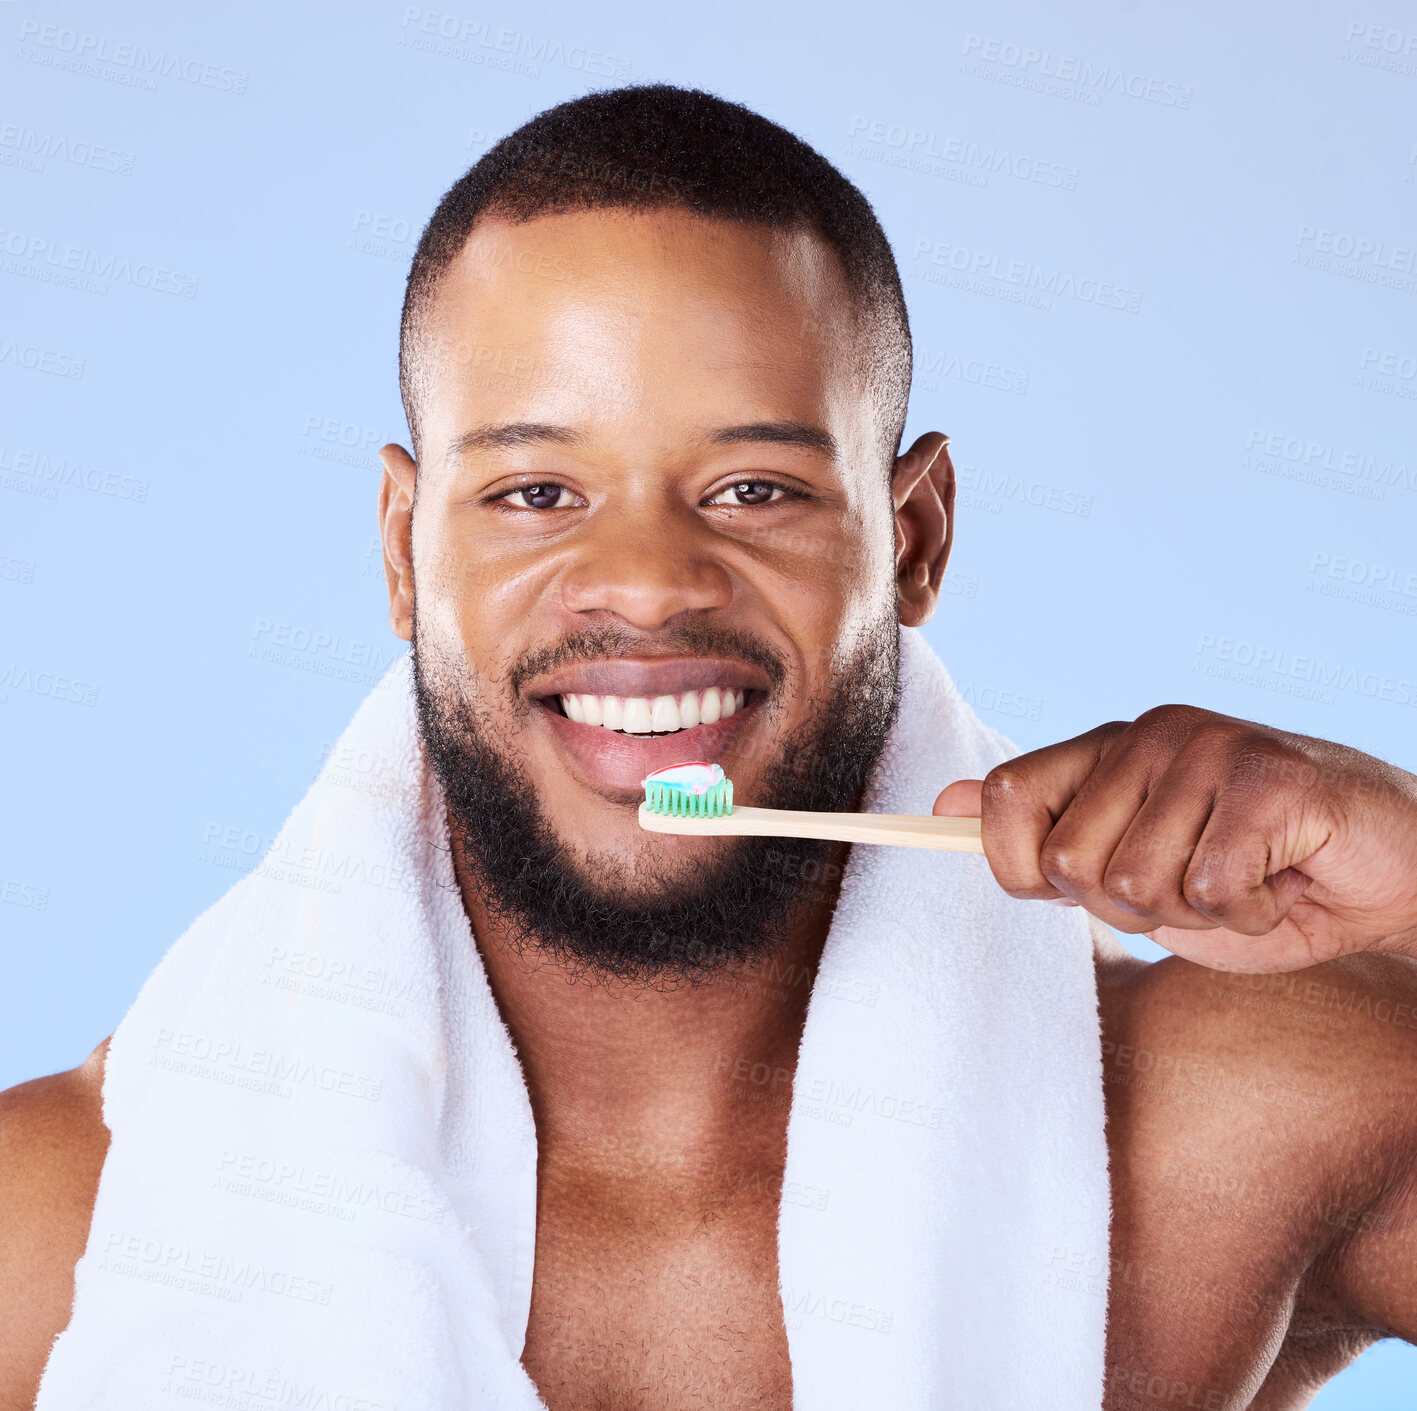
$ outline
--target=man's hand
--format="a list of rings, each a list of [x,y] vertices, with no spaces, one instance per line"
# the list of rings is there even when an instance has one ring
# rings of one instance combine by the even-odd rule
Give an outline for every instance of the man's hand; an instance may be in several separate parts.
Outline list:
[[[1192,707],[1169,704],[1149,711],[1133,722],[1114,722],[998,766],[983,780],[958,780],[939,795],[933,813],[981,815],[984,850],[995,878],[1012,897],[1076,902],[1119,932],[1146,932],[1170,951],[1210,968],[1258,973],[1301,969],[1348,953],[1382,949],[1417,956],[1417,777],[1355,750]]]

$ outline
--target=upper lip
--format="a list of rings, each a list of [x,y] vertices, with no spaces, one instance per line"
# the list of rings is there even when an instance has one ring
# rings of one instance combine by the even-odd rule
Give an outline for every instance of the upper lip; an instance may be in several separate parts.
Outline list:
[[[762,669],[728,657],[687,657],[621,658],[569,665],[549,675],[528,692],[534,697],[570,694],[610,695],[622,697],[655,697],[711,687],[750,690],[767,690],[771,683]]]

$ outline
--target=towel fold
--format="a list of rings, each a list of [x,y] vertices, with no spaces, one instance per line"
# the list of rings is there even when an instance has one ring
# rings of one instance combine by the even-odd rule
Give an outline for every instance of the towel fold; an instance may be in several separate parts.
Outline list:
[[[410,658],[402,657],[369,695],[264,860],[190,927],[160,962],[112,1038],[104,1083],[103,1114],[112,1134],[69,1326],[53,1347],[35,1411],[149,1411],[181,1403],[313,1411],[529,1411],[544,1405],[520,1362],[531,1297],[536,1217],[536,1137],[525,1079],[490,990],[451,869],[442,796],[418,747]],[[854,849],[811,996],[792,1095],[779,1226],[780,1279],[797,1410],[1097,1408],[1102,1394],[1109,1205],[1097,1008],[1089,929],[1082,912],[1005,898],[978,857],[865,845]],[[919,632],[902,632],[902,709],[863,806],[876,812],[926,813],[945,782],[984,774],[1013,748],[976,718]],[[1095,1275],[1085,1292],[1067,1274],[1082,1267]]]

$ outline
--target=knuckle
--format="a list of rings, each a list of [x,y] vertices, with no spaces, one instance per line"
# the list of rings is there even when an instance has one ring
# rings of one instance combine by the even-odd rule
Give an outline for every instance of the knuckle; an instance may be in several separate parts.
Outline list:
[[[1044,844],[1040,852],[1039,867],[1044,876],[1056,886],[1066,890],[1087,886],[1089,869],[1088,860],[1082,850],[1066,839],[1058,840],[1049,838]]]
[[[1129,863],[1109,867],[1103,878],[1103,891],[1108,900],[1125,909],[1148,912],[1157,908],[1163,900],[1163,888],[1154,870]]]
[[[1179,736],[1190,734],[1208,719],[1220,719],[1211,712],[1195,706],[1179,703],[1169,703],[1150,708],[1136,718],[1133,726],[1147,731]]]
[[[1183,881],[1182,890],[1184,898],[1193,909],[1203,914],[1213,916],[1225,910],[1234,897],[1234,888],[1230,878],[1220,869],[1213,867],[1204,867],[1187,874]]]
[[[1098,726],[1078,738],[1084,740],[1096,741],[1099,760],[1108,757],[1125,742],[1129,739],[1132,728],[1132,722],[1114,720]]]
[[[1247,726],[1219,717],[1199,722],[1192,731],[1188,743],[1190,749],[1200,753],[1219,756],[1232,756],[1243,743],[1248,733]]]
[[[1231,768],[1232,780],[1240,783],[1273,787],[1286,785],[1301,789],[1315,787],[1320,781],[1320,771],[1314,763],[1275,737],[1255,735],[1238,743]]]
[[[1014,761],[1009,761],[996,766],[987,774],[983,783],[983,799],[994,808],[1016,807],[1027,801],[1031,793],[1027,768]]]

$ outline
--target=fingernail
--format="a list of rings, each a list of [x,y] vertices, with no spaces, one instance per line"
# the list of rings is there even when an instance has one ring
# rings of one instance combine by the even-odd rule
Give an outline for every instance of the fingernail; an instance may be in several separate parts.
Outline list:
[[[1067,897],[1052,898],[1044,899],[1052,904],[1070,907],[1077,907],[1079,903]]]

